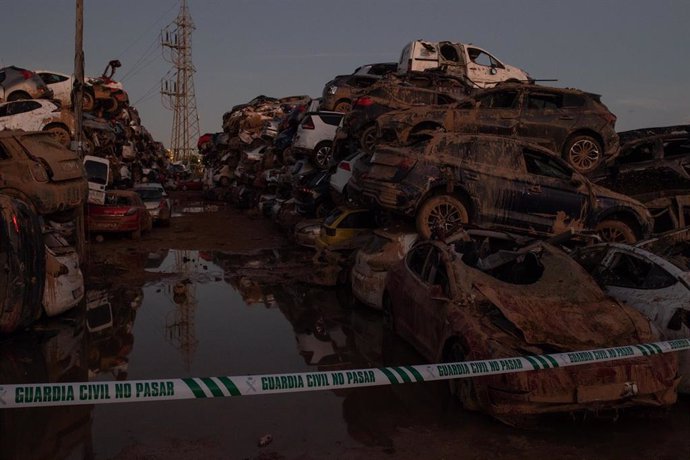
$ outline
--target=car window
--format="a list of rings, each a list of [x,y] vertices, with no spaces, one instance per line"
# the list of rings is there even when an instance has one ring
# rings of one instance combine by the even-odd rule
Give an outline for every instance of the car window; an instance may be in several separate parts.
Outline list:
[[[427,256],[431,247],[429,244],[425,244],[416,247],[411,250],[408,255],[406,259],[406,263],[409,269],[414,273],[421,278]]]
[[[22,100],[11,104],[7,104],[11,107],[7,110],[10,114],[15,115],[35,110],[41,107],[41,104],[35,101],[29,100]]]
[[[53,84],[62,82],[67,80],[69,78],[66,76],[49,73],[40,73],[37,75],[39,75],[44,82],[44,83],[49,84]]]
[[[0,117],[4,117],[8,115],[9,115],[8,108],[9,104],[6,104],[0,107]]]
[[[480,107],[484,109],[499,109],[512,108],[516,106],[517,97],[518,95],[517,91],[497,91],[477,98]]]
[[[344,114],[320,114],[320,116],[324,123],[329,125],[336,126],[340,123],[340,121],[343,117]]]
[[[662,289],[671,286],[678,281],[661,267],[649,261],[627,254],[621,253],[617,253],[605,271],[602,275],[602,282],[607,285],[618,287],[622,287],[638,289]]]
[[[467,47],[468,54],[471,61],[477,64],[489,67],[494,67],[503,68],[499,61],[489,54],[477,48]]]
[[[563,103],[563,98],[561,94],[538,93],[532,93],[527,95],[525,106],[528,110],[554,110],[562,107]]]
[[[6,75],[5,71],[1,71],[3,72],[0,72],[0,83],[1,83],[5,80],[6,76]]]
[[[572,173],[568,168],[547,155],[527,149],[524,149],[523,154],[527,171],[531,174],[549,177],[564,180],[570,180]]]
[[[345,228],[353,228],[357,229],[364,228],[375,228],[375,224],[374,220],[369,212],[356,212],[358,213],[353,213],[344,218],[338,226],[338,228],[344,229]]]
[[[11,157],[7,151],[4,145],[0,143],[0,160],[7,160],[11,159]]]
[[[690,154],[690,138],[686,138],[684,139],[676,140],[663,143],[663,149],[665,157],[670,157]]]

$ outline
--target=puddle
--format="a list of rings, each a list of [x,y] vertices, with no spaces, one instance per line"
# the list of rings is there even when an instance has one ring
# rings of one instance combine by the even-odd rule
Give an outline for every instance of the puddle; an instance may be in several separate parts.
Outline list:
[[[0,383],[141,379],[312,371],[422,363],[421,358],[399,339],[383,333],[380,313],[365,309],[349,310],[340,305],[345,299],[339,290],[319,288],[292,282],[275,283],[275,268],[300,264],[291,252],[263,251],[252,254],[168,250],[151,253],[144,264],[147,271],[174,275],[151,284],[119,286],[115,278],[109,286],[88,288],[85,323],[76,312],[69,318],[42,324],[39,332],[14,336],[0,343]],[[616,430],[616,446],[630,452],[652,445],[653,431],[688,433],[690,400],[683,399],[665,419],[628,421],[610,425],[560,425],[546,433],[517,431],[475,413],[466,413],[449,401],[445,383],[253,397],[0,411],[0,450],[2,458],[186,458],[246,458],[273,451],[290,459],[306,455],[321,458],[355,452],[354,458],[391,451],[404,438],[419,432],[450,436],[481,456],[492,456],[496,445],[542,446],[542,453],[568,446],[575,428],[587,446],[577,455],[596,456],[604,449],[613,449],[610,430]],[[270,433],[274,441],[262,451],[256,445],[258,438]]]

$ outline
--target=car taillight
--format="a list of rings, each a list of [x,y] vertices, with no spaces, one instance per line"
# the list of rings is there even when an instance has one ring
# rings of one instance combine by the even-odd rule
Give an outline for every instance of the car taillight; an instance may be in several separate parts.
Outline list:
[[[365,97],[361,97],[356,100],[355,103],[356,106],[361,106],[366,107],[370,106],[374,104],[374,100],[370,97],[366,96]]]
[[[614,127],[617,120],[617,117],[613,114],[609,112],[606,112],[601,114],[602,118],[612,127]]]
[[[339,164],[339,168],[346,171],[351,171],[351,167],[349,162],[342,162]]]
[[[22,77],[26,80],[30,79],[34,76],[34,72],[27,70],[23,70],[21,71]]]
[[[315,126],[313,120],[311,116],[308,116],[304,121],[302,125],[302,128],[311,130],[315,129]]]
[[[16,233],[19,233],[20,231],[17,217],[15,216],[17,215],[13,215],[12,220]]]
[[[45,168],[41,163],[36,162],[31,165],[31,173],[34,179],[38,182],[49,182],[49,177],[48,173]]]
[[[127,216],[131,216],[137,213],[137,209],[136,207],[132,207],[126,211],[124,215]]]

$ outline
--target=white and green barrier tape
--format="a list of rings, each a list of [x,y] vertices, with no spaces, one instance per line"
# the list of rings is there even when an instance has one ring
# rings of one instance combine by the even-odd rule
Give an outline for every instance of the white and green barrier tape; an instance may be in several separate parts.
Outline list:
[[[667,341],[575,352],[449,363],[332,371],[237,376],[203,377],[126,381],[30,384],[0,384],[0,408],[11,408],[153,401],[231,397],[353,388],[454,379],[523,372],[612,361],[686,350],[690,350],[690,338]]]

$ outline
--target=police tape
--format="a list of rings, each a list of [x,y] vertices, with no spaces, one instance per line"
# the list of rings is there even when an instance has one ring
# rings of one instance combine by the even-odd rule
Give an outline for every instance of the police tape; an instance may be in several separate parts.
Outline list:
[[[217,398],[342,389],[455,379],[535,371],[641,357],[686,350],[690,350],[690,339],[678,339],[668,341],[572,352],[475,361],[334,371],[306,372],[300,373],[165,379],[109,382],[89,382],[0,385],[0,408],[11,408],[73,405]]]

